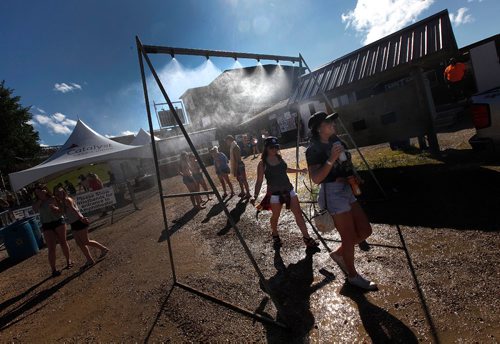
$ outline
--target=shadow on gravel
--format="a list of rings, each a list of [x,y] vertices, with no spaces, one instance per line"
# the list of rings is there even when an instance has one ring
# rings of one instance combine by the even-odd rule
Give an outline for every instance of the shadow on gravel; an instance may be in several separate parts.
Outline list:
[[[80,269],[75,272],[58,283],[46,289],[41,291],[35,295],[4,314],[0,318],[0,331],[5,329],[23,320],[29,316],[39,311],[44,305],[34,310],[33,312],[29,313],[28,312],[50,297],[67,284],[84,273],[86,270],[82,270]],[[12,298],[2,303],[1,308],[12,304],[21,299],[49,279],[43,281],[25,291],[19,295]],[[18,319],[13,321],[20,316],[23,316]],[[96,261],[97,265],[100,261]]]
[[[34,285],[18,295],[15,296],[1,303],[0,304],[0,310],[2,310],[6,308],[20,300],[46,282],[52,278],[48,277]]]
[[[222,212],[223,212],[224,206],[225,204],[227,207],[227,204],[229,200],[231,197],[224,200],[224,205],[216,200],[217,203],[212,207],[206,215],[205,219],[204,219],[200,222],[205,223],[206,223],[210,221],[211,218],[216,216]]]
[[[240,221],[241,215],[244,213],[249,202],[246,200],[242,199],[236,204],[235,208],[230,211],[230,214],[233,220],[236,224]],[[229,219],[228,219],[226,224],[224,228],[222,228],[218,233],[217,231],[217,235],[221,236],[227,234],[232,227],[231,223],[230,223]]]
[[[366,292],[352,286],[346,282],[340,290],[340,294],[350,298],[356,303],[363,325],[363,326],[370,337],[373,343],[419,343],[413,331],[401,321],[383,309],[373,304],[366,298],[365,294]]]
[[[161,234],[158,240],[158,242],[162,242],[166,240],[169,233],[172,235],[180,229],[191,220],[195,217],[199,210],[195,208],[192,208],[181,217],[176,219],[172,220],[173,225],[168,229],[164,229]]]
[[[16,265],[16,264],[20,262],[16,261],[10,257],[6,257],[6,258],[0,261],[0,273],[1,273]],[[0,309],[1,311],[1,307]]]
[[[497,188],[500,183],[500,173],[492,170],[473,165],[445,164],[431,164],[418,166],[377,169],[374,171],[381,184],[389,195],[389,201],[373,202],[369,200],[381,196],[372,179],[364,170],[361,173],[366,182],[363,186],[363,195],[359,198],[371,222],[378,223],[437,228],[471,229],[487,231],[498,231],[500,227],[500,197]]]
[[[275,275],[271,277],[267,280],[270,291],[270,296],[277,308],[277,321],[281,322],[287,325],[288,329],[283,329],[273,325],[263,323],[266,329],[268,343],[281,343],[304,342],[315,323],[315,319],[310,309],[310,296],[315,292],[330,282],[336,277],[331,273],[325,273],[325,278],[320,282],[312,285],[314,280],[313,271],[313,255],[319,251],[319,249],[307,249],[305,257],[296,263],[285,266],[279,250],[275,250],[274,261],[274,265],[277,271]],[[258,309],[263,309],[262,304]],[[269,315],[262,312],[263,315],[269,316]],[[262,285],[261,289],[265,291]]]

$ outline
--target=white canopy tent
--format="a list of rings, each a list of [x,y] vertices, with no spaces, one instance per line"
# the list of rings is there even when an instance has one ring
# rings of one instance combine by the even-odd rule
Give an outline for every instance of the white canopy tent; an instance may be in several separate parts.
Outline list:
[[[148,146],[131,146],[119,143],[100,135],[79,119],[71,135],[61,148],[41,164],[25,170],[9,174],[10,182],[13,190],[18,190],[28,184],[50,175],[60,172],[70,170],[79,166],[99,162],[105,162],[111,160],[122,160],[146,158],[150,157],[150,150]]]
[[[130,144],[130,145],[135,146],[141,146],[151,143],[151,138],[150,134],[143,129],[141,128],[133,140]],[[155,136],[154,138],[156,142],[161,140]]]

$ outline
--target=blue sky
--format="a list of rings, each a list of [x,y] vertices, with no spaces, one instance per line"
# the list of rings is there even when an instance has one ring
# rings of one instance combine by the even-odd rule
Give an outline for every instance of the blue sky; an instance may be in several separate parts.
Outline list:
[[[43,144],[53,145],[64,143],[79,117],[102,135],[118,135],[128,132],[136,132],[147,125],[134,37],[138,35],[145,44],[207,49],[290,55],[302,54],[312,69],[383,36],[444,9],[448,9],[451,14],[455,36],[460,47],[499,33],[498,14],[500,10],[500,0],[379,0],[335,1],[275,0],[271,1],[251,0],[117,1],[90,0],[82,1],[33,1],[1,0],[0,8],[0,78],[22,98],[23,105],[32,106],[33,122]],[[206,84],[222,70],[232,67],[234,61],[214,57],[208,62],[202,57],[178,57],[181,67],[172,64],[169,55],[152,59],[167,84],[167,90],[174,100],[187,88]],[[154,89],[151,101],[162,102],[158,91]],[[253,65],[255,61],[241,60],[242,65]]]

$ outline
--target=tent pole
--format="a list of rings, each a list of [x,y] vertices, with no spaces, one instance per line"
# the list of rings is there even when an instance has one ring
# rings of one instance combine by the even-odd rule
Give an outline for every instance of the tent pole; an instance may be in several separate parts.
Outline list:
[[[166,212],[165,202],[163,196],[163,190],[158,161],[158,156],[155,143],[154,136],[154,131],[152,121],[148,92],[144,69],[142,54],[143,49],[140,40],[136,35],[136,43],[138,52],[138,56],[145,101],[145,104],[148,118],[148,122],[151,135],[150,135],[152,144],[153,158],[155,165],[155,169],[157,177],[158,188],[159,192],[163,218],[166,234],[167,232],[167,241],[172,274],[174,284],[177,283],[177,279],[175,270],[175,266],[170,238],[170,233],[168,229],[168,224]]]
[[[360,156],[363,162],[367,168],[371,176],[377,185],[384,197],[387,199],[388,197],[372,170],[370,166],[349,132],[345,126],[339,114],[338,120],[342,128],[347,135],[352,144]],[[308,65],[301,54],[299,54],[301,60],[304,64],[311,75],[316,87],[320,90],[322,96],[328,105],[332,110],[334,109],[333,105],[329,99],[321,88],[317,80],[317,75],[312,75],[312,72]]]

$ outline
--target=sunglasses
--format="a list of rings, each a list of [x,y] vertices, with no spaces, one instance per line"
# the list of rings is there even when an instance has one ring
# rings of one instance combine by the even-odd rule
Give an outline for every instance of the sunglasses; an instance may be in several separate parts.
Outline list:
[[[279,148],[279,146],[271,146],[267,148],[270,149],[274,149],[278,150]]]

